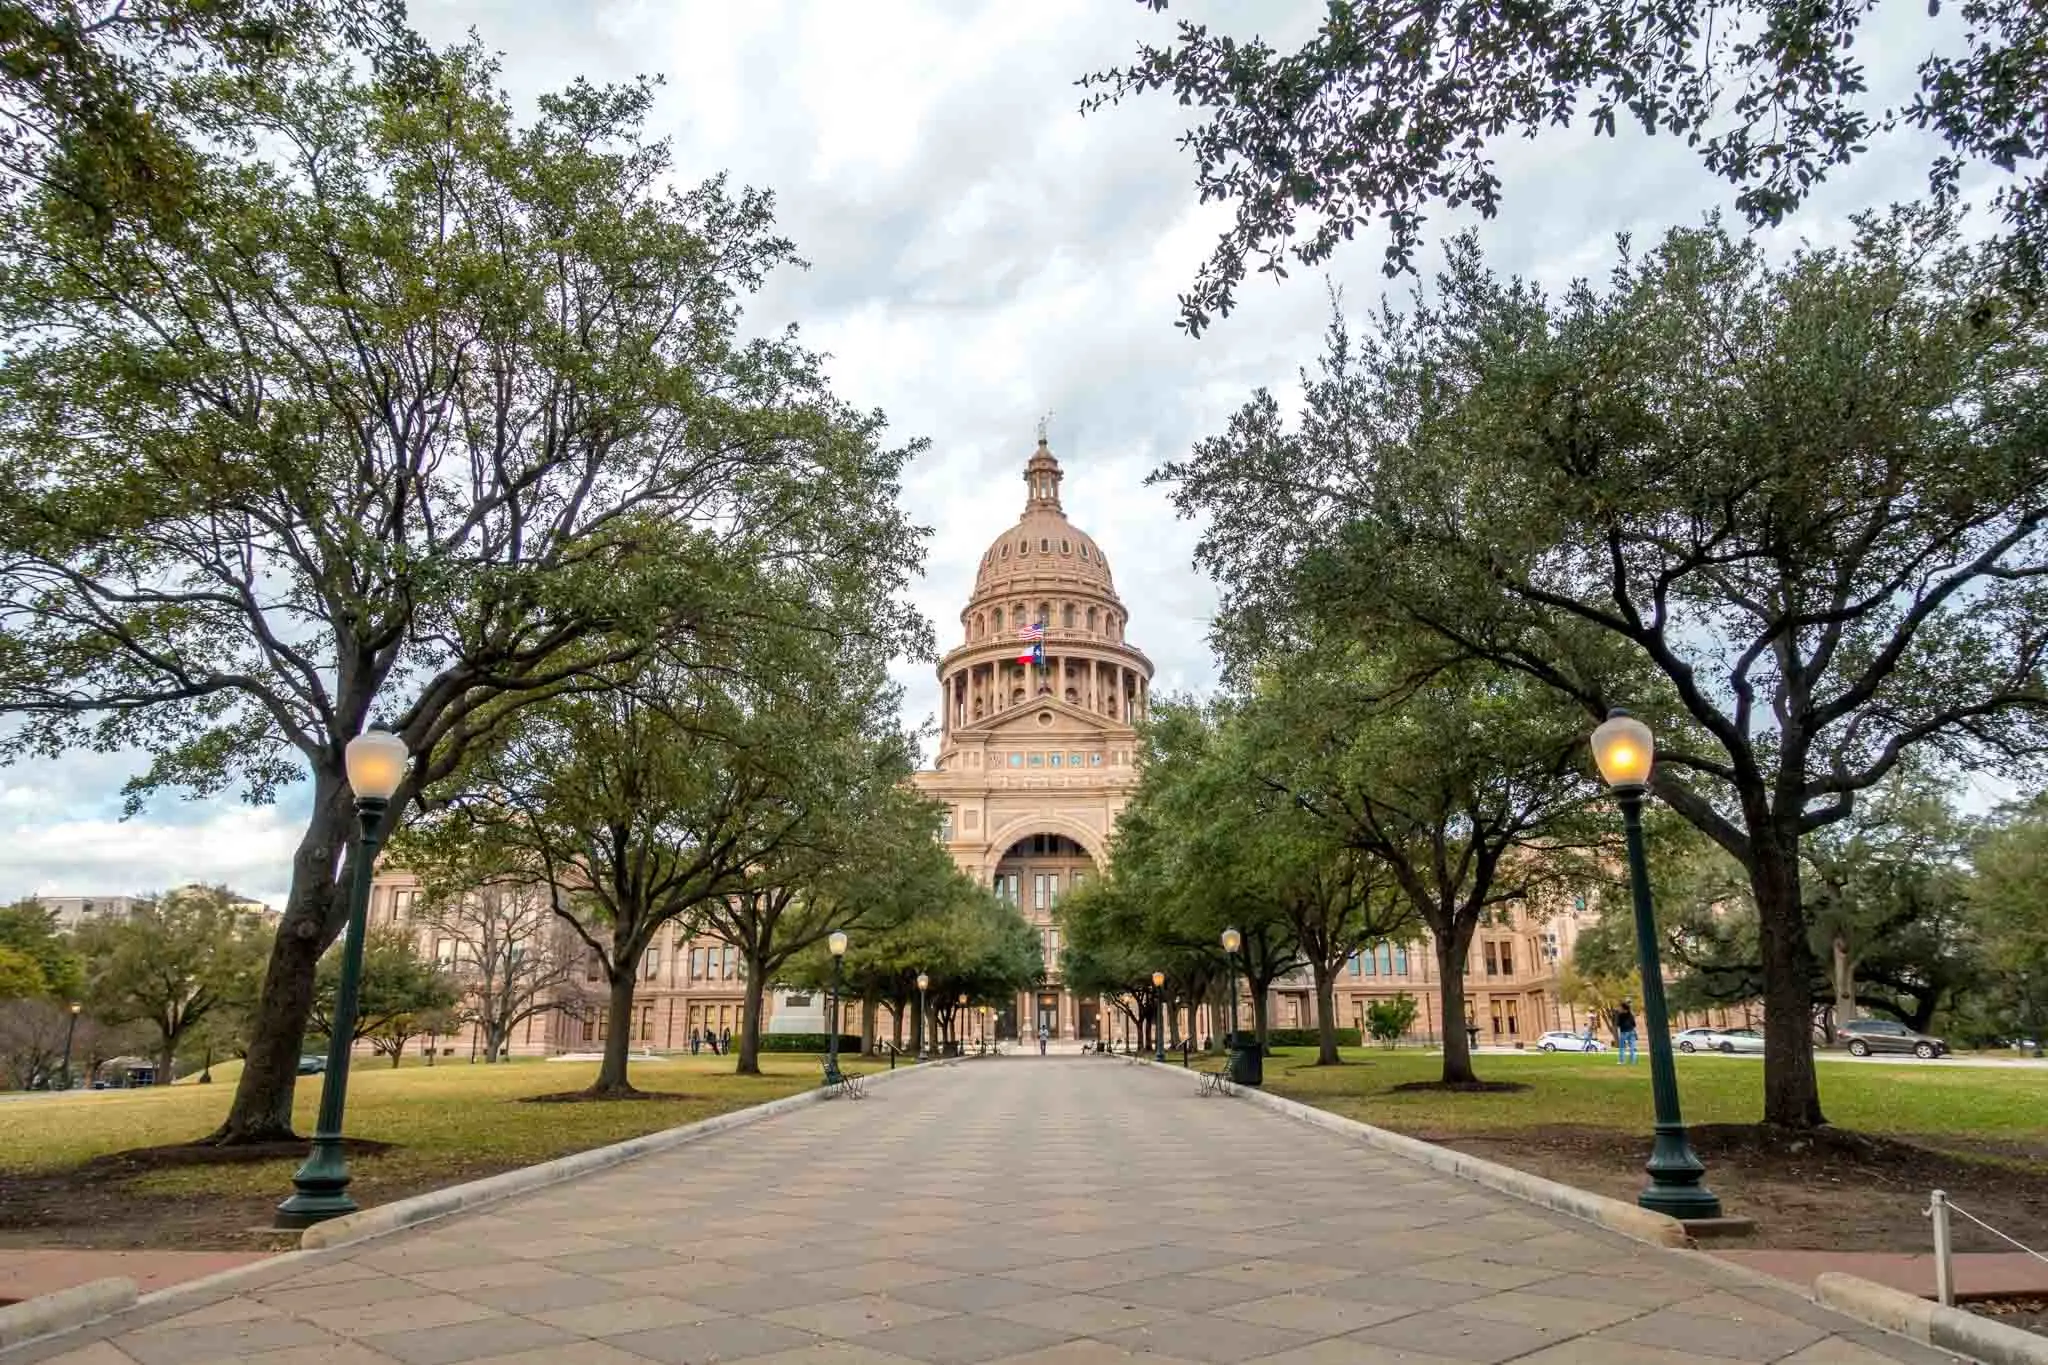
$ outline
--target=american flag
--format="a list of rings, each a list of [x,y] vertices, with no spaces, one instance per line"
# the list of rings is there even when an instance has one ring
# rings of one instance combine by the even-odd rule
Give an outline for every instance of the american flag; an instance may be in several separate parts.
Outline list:
[[[1020,664],[1043,664],[1043,644],[1045,628],[1044,622],[1041,620],[1018,628],[1018,637],[1020,641],[1029,641],[1028,646],[1021,646],[1016,662]]]

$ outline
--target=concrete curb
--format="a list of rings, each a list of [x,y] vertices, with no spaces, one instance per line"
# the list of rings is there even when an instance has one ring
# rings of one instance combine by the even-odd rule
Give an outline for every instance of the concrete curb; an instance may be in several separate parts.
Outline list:
[[[1693,1245],[1681,1224],[1673,1218],[1437,1145],[1395,1133],[1251,1087],[1236,1086],[1235,1095],[1305,1124],[1349,1137],[1413,1161],[1655,1245],[1683,1249]],[[1183,1075],[1193,1074],[1182,1068],[1146,1060],[1147,1066]]]
[[[1825,1306],[1937,1348],[1956,1352],[1988,1365],[2048,1365],[2048,1338],[1909,1294],[1904,1291],[1841,1272],[1824,1272],[1816,1277],[1812,1286],[1816,1300]]]
[[[137,1300],[137,1284],[128,1278],[103,1278],[0,1308],[0,1350],[16,1346],[40,1338],[79,1327],[132,1307]]]
[[[688,1124],[385,1204],[308,1227],[300,1237],[301,1250],[318,1250],[348,1245],[541,1188],[642,1157],[678,1147],[824,1100],[827,1094],[822,1086]],[[919,1065],[900,1072],[866,1072],[866,1083],[871,1086],[897,1074],[914,1074]]]

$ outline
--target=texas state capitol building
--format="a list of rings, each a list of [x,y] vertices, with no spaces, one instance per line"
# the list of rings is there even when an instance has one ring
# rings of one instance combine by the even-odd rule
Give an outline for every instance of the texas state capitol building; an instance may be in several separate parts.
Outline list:
[[[1099,1000],[1075,997],[1059,983],[1060,932],[1053,919],[1058,898],[1105,867],[1113,825],[1135,786],[1136,722],[1144,716],[1153,670],[1150,659],[1127,640],[1128,613],[1114,586],[1110,565],[1097,542],[1067,520],[1060,498],[1061,469],[1042,436],[1023,470],[1026,493],[1022,516],[987,547],[960,620],[965,641],[940,659],[940,736],[933,768],[915,775],[916,786],[948,807],[942,837],[959,866],[1017,906],[1040,935],[1047,969],[1043,988],[1017,994],[998,1022],[1002,1037],[1033,1036],[1042,1025],[1055,1038],[1100,1037],[1105,1025]],[[1032,624],[1043,623],[1043,668],[1030,663]]]

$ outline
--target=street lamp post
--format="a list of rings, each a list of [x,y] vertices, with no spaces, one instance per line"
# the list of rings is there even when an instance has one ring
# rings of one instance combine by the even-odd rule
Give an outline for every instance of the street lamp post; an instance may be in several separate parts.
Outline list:
[[[1234,928],[1226,928],[1223,932],[1221,939],[1226,958],[1228,972],[1229,1030],[1225,1041],[1226,1051],[1234,1046],[1238,1025],[1236,978],[1236,959],[1242,943],[1241,933]]]
[[[73,1002],[68,1007],[68,1017],[61,1072],[62,1082],[61,1088],[66,1091],[72,1088],[71,1058],[76,1024],[82,1008],[81,1003]]]
[[[929,1046],[928,1030],[929,1026],[927,995],[930,979],[928,974],[921,971],[916,978],[916,983],[919,993],[919,1026],[918,1030],[919,1058],[923,1059],[927,1054]]]
[[[964,991],[957,995],[953,1027],[956,1054],[964,1056],[964,1039],[966,1012],[968,997]]]
[[[377,850],[381,846],[388,803],[404,779],[410,755],[402,738],[374,727],[348,742],[344,755],[346,776],[355,800],[360,832],[341,966],[331,1022],[327,1060],[311,1153],[293,1177],[295,1193],[279,1205],[273,1223],[279,1228],[302,1228],[358,1209],[345,1190],[350,1181],[343,1144],[343,1123],[362,967],[368,903]]]
[[[1705,1167],[1690,1146],[1681,1111],[1669,1033],[1657,935],[1646,864],[1641,815],[1652,769],[1655,742],[1650,728],[1617,707],[1593,732],[1591,743],[1595,762],[1622,810],[1633,897],[1634,920],[1651,1065],[1655,1133],[1652,1152],[1645,1166],[1650,1182],[1638,1196],[1638,1205],[1682,1220],[1720,1217],[1721,1202],[1704,1185]]]
[[[2022,1014],[2022,1028],[2032,1041],[2031,1056],[2037,1059],[2042,1058],[2044,1053],[2039,1034],[2034,1023],[2034,1012],[2028,972],[2023,969],[2018,972],[2018,979],[2020,987]]]
[[[1165,973],[1156,970],[1152,975],[1152,982],[1155,988],[1156,1017],[1155,1022],[1155,1062],[1164,1064],[1165,1058],[1165,999],[1163,988],[1165,981]]]
[[[838,1064],[839,1037],[841,1029],[841,989],[843,977],[843,960],[848,944],[848,936],[842,931],[834,931],[828,936],[827,945],[833,960],[833,975],[827,1058],[824,1075],[825,1084],[837,1084],[843,1079]]]

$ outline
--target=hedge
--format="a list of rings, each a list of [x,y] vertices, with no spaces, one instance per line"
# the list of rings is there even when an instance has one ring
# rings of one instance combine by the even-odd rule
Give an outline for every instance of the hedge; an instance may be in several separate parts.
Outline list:
[[[1321,1040],[1320,1030],[1315,1029],[1293,1029],[1273,1028],[1268,1031],[1268,1047],[1319,1047]],[[1337,1044],[1341,1047],[1357,1048],[1361,1045],[1360,1031],[1356,1028],[1339,1027],[1335,1031]]]
[[[761,1052],[794,1053],[826,1053],[829,1046],[829,1035],[821,1032],[764,1033],[759,1038],[759,1047]],[[839,1042],[839,1051],[843,1054],[859,1054],[862,1049],[862,1038],[858,1035],[841,1034]]]

